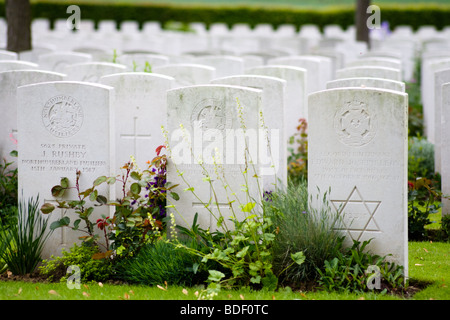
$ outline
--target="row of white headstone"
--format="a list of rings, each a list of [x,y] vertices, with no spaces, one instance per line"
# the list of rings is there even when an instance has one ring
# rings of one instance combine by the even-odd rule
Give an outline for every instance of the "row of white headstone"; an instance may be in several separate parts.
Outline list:
[[[342,67],[333,69],[333,59],[318,55],[275,57],[259,65],[246,66],[242,57],[219,56],[202,56],[194,63],[172,65],[168,62],[160,65],[150,62],[153,73],[134,71],[136,64],[93,62],[89,55],[69,54],[75,58],[57,72],[51,67],[44,71],[38,63],[26,62],[9,58],[0,62],[0,106],[4,116],[0,145],[3,157],[13,148],[19,149],[19,187],[24,197],[40,195],[42,201],[53,201],[50,190],[64,175],[74,182],[76,169],[82,171],[82,183],[88,186],[100,175],[118,175],[118,168],[134,155],[142,169],[155,154],[156,147],[166,142],[160,127],[167,129],[171,160],[168,170],[168,181],[180,184],[179,190],[186,188],[177,170],[184,171],[183,177],[192,185],[205,204],[211,200],[213,187],[215,191],[213,210],[221,210],[226,218],[231,214],[229,202],[234,190],[237,198],[234,210],[241,219],[246,213],[237,205],[260,200],[261,190],[272,190],[275,183],[286,184],[286,141],[294,132],[299,119],[304,117],[308,122],[309,186],[311,195],[315,195],[318,189],[324,191],[331,187],[329,198],[333,208],[344,214],[345,230],[348,238],[361,241],[373,238],[371,249],[381,255],[392,254],[392,260],[407,268],[407,116],[408,100],[403,82],[402,61],[379,51],[379,57],[373,51]],[[181,199],[175,203],[177,211],[189,222],[197,211],[203,227],[214,227],[214,219],[203,204],[187,192],[179,191]],[[59,254],[62,247],[69,247],[79,236],[64,229],[54,234],[46,247],[45,255]],[[214,176],[214,162],[219,160],[231,194],[223,189],[221,176]],[[241,171],[249,163],[245,150],[249,152],[258,181],[251,174],[246,178]],[[214,180],[210,184],[204,181],[203,167],[198,164],[199,155]],[[239,194],[243,183],[249,186],[250,194]],[[102,190],[114,199],[116,189]],[[448,98],[450,91],[444,86],[442,96]],[[90,62],[74,60],[79,56],[87,57]],[[207,58],[211,58],[220,64],[207,63]],[[61,65],[57,59],[48,65]],[[46,54],[37,58],[43,63]],[[96,214],[111,214],[107,210]]]

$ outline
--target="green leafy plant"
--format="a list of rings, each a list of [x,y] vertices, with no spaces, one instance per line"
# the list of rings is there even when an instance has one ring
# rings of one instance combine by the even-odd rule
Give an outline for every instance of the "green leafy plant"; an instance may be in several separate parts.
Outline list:
[[[368,284],[373,278],[374,274],[367,271],[373,268],[379,269],[380,283],[380,289],[384,293],[390,288],[401,288],[404,284],[403,267],[386,261],[386,257],[375,255],[365,251],[366,248],[372,240],[361,242],[354,240],[352,246],[339,252],[337,256],[330,260],[326,260],[323,268],[318,269],[320,276],[319,282],[321,289],[326,291],[351,292],[364,292],[370,290]],[[338,245],[342,247],[343,237]]]
[[[202,199],[195,189],[178,169],[175,163],[173,164],[186,187],[184,191],[189,192],[197,199],[210,214],[215,223],[214,230],[200,228],[197,224],[197,213],[190,228],[176,226],[178,231],[203,245],[203,249],[194,249],[177,241],[176,232],[172,240],[176,243],[177,248],[182,248],[202,258],[201,263],[214,261],[226,271],[210,269],[209,285],[206,291],[209,297],[213,297],[223,285],[230,287],[238,285],[273,290],[278,287],[278,277],[273,271],[273,263],[272,248],[276,240],[276,230],[270,216],[266,215],[262,201],[264,192],[260,190],[249,190],[250,179],[257,179],[255,183],[259,186],[259,178],[252,161],[247,142],[245,141],[244,164],[242,171],[244,183],[241,187],[241,197],[236,196],[238,191],[232,189],[226,180],[223,166],[219,165],[213,156],[214,172],[214,178],[201,161],[197,164],[202,168],[203,180],[208,185],[212,195],[209,200]],[[227,198],[229,209],[226,218],[217,202],[217,188],[213,180],[222,188]],[[243,116],[243,108],[237,100],[237,112],[244,135],[246,130]],[[300,264],[304,262],[303,252],[294,252],[291,256],[293,264]],[[169,206],[183,218],[183,213],[179,212],[169,196]],[[172,227],[177,224],[172,213]],[[166,144],[170,151],[170,146],[167,140]],[[257,191],[260,197],[254,195]]]
[[[408,145],[408,179],[411,180],[417,177],[419,177],[431,179],[435,179],[434,156],[434,145],[428,141],[424,138],[416,137],[410,137]]]
[[[102,248],[104,252],[96,255],[96,258],[104,258],[114,254],[120,257],[126,257],[136,254],[146,243],[151,242],[160,237],[165,216],[165,201],[167,192],[171,193],[175,198],[176,194],[171,191],[174,186],[170,187],[166,184],[166,155],[160,155],[161,149],[165,146],[159,146],[156,150],[157,156],[148,163],[150,168],[140,171],[137,167],[133,159],[122,167],[122,174],[115,177],[108,177],[104,176],[98,177],[88,189],[81,191],[80,186],[80,178],[81,172],[77,171],[75,187],[70,187],[68,178],[62,178],[60,184],[52,187],[52,195],[57,198],[57,206],[46,202],[41,208],[42,212],[49,213],[58,208],[74,210],[78,217],[72,224],[70,218],[66,215],[51,224],[51,229],[67,227],[87,234],[80,238],[83,242],[89,243]],[[99,194],[98,187],[105,183],[109,185],[121,182],[122,192],[122,197],[111,202],[103,195]],[[115,210],[113,218],[104,216],[94,222],[92,218],[95,207],[104,205],[113,206]],[[66,191],[71,188],[75,188],[79,199],[68,201],[62,199]],[[80,222],[84,222],[84,229],[80,229]],[[105,241],[100,241],[102,232]]]
[[[98,247],[92,246],[85,244],[80,245],[74,244],[69,251],[62,249],[61,256],[51,256],[51,258],[43,261],[42,265],[38,268],[41,275],[45,276],[50,281],[57,281],[66,282],[70,274],[66,273],[70,266],[76,266],[80,268],[80,282],[97,281],[95,282],[111,280],[113,274],[113,270],[112,261],[109,259],[93,259],[92,257],[100,253]]]
[[[432,213],[438,212],[441,205],[438,201],[441,197],[441,193],[433,188],[431,180],[424,178],[418,178],[412,181],[409,181],[408,186],[408,236],[409,240],[419,241],[427,239],[427,231],[425,227],[431,223],[429,216]]]
[[[39,195],[36,199],[30,198],[28,201],[21,199],[18,204],[17,213],[17,223],[9,225],[9,228],[0,228],[3,229],[0,233],[0,259],[6,263],[8,268],[13,274],[20,275],[31,273],[35,270],[37,266],[42,260],[41,256],[44,244],[52,232],[47,230],[48,220],[39,213]]]
[[[373,278],[374,274],[367,271],[373,268],[379,269],[380,283],[380,291],[383,287],[383,292],[387,292],[387,287],[392,288],[400,288],[404,285],[403,267],[386,261],[386,256],[382,257],[365,251],[366,247],[373,240],[372,239],[362,242],[354,240],[352,246],[343,250],[338,251],[337,256],[330,260],[326,260],[323,268],[318,269],[320,276],[319,282],[321,289],[328,291],[349,292],[362,292],[370,290],[368,283]],[[342,246],[344,239],[342,237],[339,246]]]
[[[170,285],[191,286],[202,283],[207,279],[207,272],[205,265],[201,265],[199,257],[191,254],[185,250],[175,248],[173,244],[168,241],[162,239],[146,245],[134,256],[127,259],[123,259],[118,262],[114,266],[116,277],[127,282],[150,286],[166,284]],[[196,246],[195,242],[188,242],[185,246]]]
[[[339,220],[336,214],[332,212],[328,204],[325,192],[321,208],[311,208],[309,199],[306,180],[302,180],[298,185],[289,183],[286,191],[272,193],[265,204],[267,214],[272,217],[273,223],[277,231],[277,237],[273,247],[274,269],[284,283],[292,287],[318,278],[317,268],[323,266],[325,260],[330,259],[336,255],[341,232],[337,231],[339,224]],[[301,264],[291,265],[291,255],[297,252],[305,252],[305,261]]]
[[[450,215],[443,215],[441,222],[441,228],[443,236],[443,238],[447,240],[447,241],[450,240]]]
[[[7,162],[6,159],[3,159],[3,163],[0,163],[0,220],[2,220],[3,224],[6,225],[10,222],[11,223],[16,223],[14,221],[8,221],[15,218],[8,214],[11,212],[10,207],[16,207],[18,200],[18,172],[17,168],[12,169],[13,162]],[[13,151],[9,154],[14,157],[17,157],[17,151]]]
[[[55,221],[50,225],[50,229],[53,230],[64,227],[72,229],[74,231],[79,231],[86,234],[85,236],[81,236],[80,239],[84,242],[97,246],[102,246],[109,251],[109,243],[108,239],[105,239],[104,244],[99,242],[99,235],[95,229],[95,223],[91,221],[91,217],[94,211],[94,206],[87,201],[96,201],[99,205],[106,204],[107,200],[105,196],[99,195],[97,187],[104,182],[113,183],[113,180],[105,177],[98,177],[89,188],[82,191],[80,185],[80,180],[81,172],[77,170],[76,175],[75,187],[71,187],[69,179],[65,177],[61,178],[59,186],[58,184],[51,188],[52,196],[56,198],[57,206],[50,203],[44,203],[41,207],[41,211],[46,214],[50,213],[57,208],[64,209],[65,215],[60,219]],[[77,200],[63,200],[66,193],[71,188],[75,188],[77,195]],[[66,215],[67,210],[73,210],[77,215],[77,219],[72,222],[69,216]],[[80,228],[81,222],[84,222],[84,228]]]

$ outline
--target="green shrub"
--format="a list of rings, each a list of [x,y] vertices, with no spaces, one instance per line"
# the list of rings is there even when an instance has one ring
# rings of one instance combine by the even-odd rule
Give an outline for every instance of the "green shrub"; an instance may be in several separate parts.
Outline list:
[[[428,235],[425,226],[431,223],[429,216],[432,213],[437,213],[442,203],[438,202],[441,197],[441,193],[433,188],[432,181],[425,178],[417,178],[417,179],[408,183],[408,236],[409,240],[420,241],[426,240]]]
[[[303,179],[307,179],[308,155],[307,123],[306,119],[301,118],[297,127],[297,132],[293,136],[289,138],[289,143],[288,150],[289,154],[287,159],[288,163],[287,169],[288,171],[288,180],[295,184],[299,184]]]
[[[284,6],[216,5],[198,4],[184,5],[180,4],[124,3],[110,4],[82,1],[79,5],[83,13],[83,19],[93,20],[96,24],[102,20],[115,20],[118,25],[123,21],[132,19],[142,26],[145,21],[157,21],[164,25],[172,21],[184,23],[203,22],[208,28],[211,24],[219,22],[226,23],[229,27],[238,23],[245,23],[253,27],[261,23],[271,24],[275,29],[284,24],[291,24],[298,28],[306,24],[314,24],[323,29],[325,25],[334,24],[339,25],[345,29],[354,24],[354,6],[340,6],[318,9],[288,7]],[[418,5],[381,5],[382,19],[389,22],[391,28],[401,25],[410,25],[414,30],[424,25],[433,25],[440,29],[446,26],[448,16],[450,12],[450,6],[444,5]],[[57,19],[66,19],[67,2],[47,1],[32,2],[32,18],[46,18],[50,20],[52,27]],[[4,1],[0,1],[0,16],[5,16],[5,8]]]
[[[8,268],[13,274],[20,275],[28,274],[33,272],[41,261],[41,255],[44,244],[51,233],[47,229],[47,219],[40,215],[39,208],[39,196],[35,199],[32,198],[27,201],[21,200],[18,204],[18,208],[13,207],[17,212],[17,223],[10,224],[7,229],[5,226],[0,227],[0,260],[2,260],[7,264]],[[0,220],[0,226],[2,225]]]
[[[70,249],[70,251],[63,249],[61,256],[53,256],[48,260],[44,260],[42,266],[39,267],[40,274],[47,277],[51,281],[58,281],[65,282],[70,275],[66,273],[69,266],[77,265],[80,269],[80,281],[83,282],[94,281],[99,282],[108,280],[111,278],[113,270],[111,260],[107,259],[93,259],[94,254],[99,253],[98,247],[85,245],[80,245],[74,244]]]
[[[380,287],[376,289],[400,289],[404,286],[403,267],[386,261],[384,257],[374,255],[369,252],[364,252],[366,247],[372,240],[362,242],[354,241],[352,247],[347,248],[332,259],[325,261],[323,270],[319,269],[318,271],[320,275],[319,283],[322,289],[326,291],[351,292],[364,292],[370,290],[368,283],[372,283],[374,273],[369,270],[378,270],[380,278]]]
[[[297,186],[290,183],[286,192],[275,192],[270,196],[270,200],[266,202],[266,210],[269,216],[272,216],[273,224],[277,231],[277,236],[273,248],[274,264],[274,274],[280,274],[281,280],[292,286],[298,285],[301,282],[315,280],[318,276],[317,269],[323,266],[325,260],[334,257],[338,249],[338,245],[341,233],[333,229],[338,221],[325,202],[322,208],[316,209],[312,209],[308,203],[308,193],[306,180],[304,180]],[[301,264],[296,264],[286,268],[293,263],[289,255],[302,251],[307,259]]]
[[[418,177],[421,177],[430,179],[435,177],[434,156],[434,145],[428,141],[424,138],[416,137],[410,137],[408,145],[408,180],[414,180]]]
[[[207,278],[207,272],[204,265],[200,265],[200,258],[191,254],[182,248],[177,248],[172,244],[164,240],[160,240],[152,244],[148,244],[140,250],[136,256],[121,260],[115,266],[116,277],[127,282],[145,285],[161,285],[166,282],[170,285],[190,286],[204,282]],[[186,245],[192,246],[195,244],[191,243]]]
[[[17,168],[12,169],[12,162],[8,162],[3,158],[3,164],[0,164],[0,222],[5,226],[15,223],[14,215],[9,214],[14,211],[11,207],[16,207],[18,202],[18,172]],[[11,152],[11,156],[18,156],[16,151]]]

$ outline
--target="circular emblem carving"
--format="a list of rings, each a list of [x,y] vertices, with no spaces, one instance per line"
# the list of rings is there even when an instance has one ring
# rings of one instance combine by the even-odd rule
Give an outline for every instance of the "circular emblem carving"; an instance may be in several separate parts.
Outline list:
[[[221,101],[213,99],[206,99],[203,100],[195,106],[191,115],[191,123],[195,126],[199,126],[203,130],[213,129],[222,130],[228,129],[232,128],[232,119],[231,115],[227,112],[226,108]]]
[[[363,146],[370,142],[376,134],[377,124],[376,118],[369,110],[365,103],[356,101],[346,103],[346,105],[336,112],[334,120],[334,127],[339,138],[342,143],[349,146]]]
[[[79,131],[83,122],[83,111],[79,103],[72,97],[64,95],[58,95],[47,101],[42,111],[42,118],[45,128],[52,134],[57,137],[64,138],[72,136]]]

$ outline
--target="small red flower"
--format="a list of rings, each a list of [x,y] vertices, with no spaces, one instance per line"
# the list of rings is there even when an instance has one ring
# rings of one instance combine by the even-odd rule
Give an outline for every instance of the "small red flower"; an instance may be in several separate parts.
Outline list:
[[[99,219],[96,221],[97,227],[101,230],[102,230],[110,224],[106,221],[110,218],[108,217],[105,219]]]

